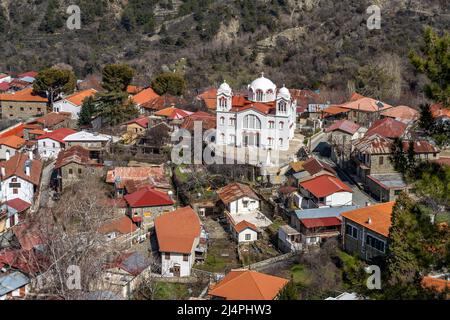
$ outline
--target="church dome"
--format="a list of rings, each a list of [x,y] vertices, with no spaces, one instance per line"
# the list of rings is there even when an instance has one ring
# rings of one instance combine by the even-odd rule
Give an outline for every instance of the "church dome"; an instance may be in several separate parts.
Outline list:
[[[284,86],[283,87],[279,89],[278,94],[278,96],[283,98],[289,100],[291,99],[291,95],[288,89]]]
[[[266,92],[271,89],[272,90],[274,91],[276,87],[276,85],[269,79],[264,77],[263,73],[260,78],[255,79],[250,85],[250,86],[253,90],[254,91],[259,90],[257,89],[264,91],[262,92]]]
[[[218,91],[222,93],[229,94],[227,95],[231,94],[232,90],[230,86],[227,84],[225,80],[224,81],[220,86]]]

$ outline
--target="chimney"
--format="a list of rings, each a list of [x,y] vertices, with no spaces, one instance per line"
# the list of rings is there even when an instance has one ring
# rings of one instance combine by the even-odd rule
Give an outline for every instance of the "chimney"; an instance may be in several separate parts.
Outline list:
[[[5,167],[1,167],[1,175],[2,177],[6,176],[6,172]]]
[[[33,158],[34,156],[32,151],[29,151],[29,159],[32,160],[33,160]]]
[[[25,172],[27,176],[30,176],[30,167],[28,164],[25,168]]]
[[[367,201],[366,203],[366,207],[371,206],[371,203]]]
[[[6,150],[5,155],[6,160],[7,162],[10,158],[10,151],[8,150]]]
[[[28,159],[25,162],[25,174],[28,176],[30,176],[32,161]]]
[[[367,221],[367,225],[368,223],[370,225],[372,222],[371,217],[369,217]]]

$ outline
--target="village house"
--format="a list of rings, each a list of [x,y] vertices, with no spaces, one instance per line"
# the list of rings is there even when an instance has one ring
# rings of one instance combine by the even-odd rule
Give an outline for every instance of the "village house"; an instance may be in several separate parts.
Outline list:
[[[311,208],[334,207],[352,205],[353,199],[353,190],[338,178],[327,174],[323,174],[303,181],[299,183],[300,194],[298,195],[299,199],[297,203],[302,205],[306,209]]]
[[[142,134],[148,129],[149,121],[148,117],[145,116],[141,116],[141,117],[131,120],[125,123],[127,133],[134,134]]]
[[[147,185],[151,185],[158,190],[169,192],[171,188],[171,184],[166,174],[164,165],[156,165],[158,166],[135,167],[117,167],[107,172],[106,179],[106,183],[113,184],[115,188],[115,193],[117,197],[121,197],[128,193],[133,193],[140,187]]]
[[[67,145],[67,147],[72,147],[77,145],[81,146],[86,149],[90,151],[90,157],[94,159],[101,160],[103,157],[103,153],[108,150],[109,147],[112,140],[111,136],[104,135],[96,133],[92,133],[85,131],[81,131],[65,136],[64,141]]]
[[[55,130],[61,128],[66,128],[71,127],[72,124],[70,118],[70,113],[62,112],[52,112],[28,122],[26,125],[37,125],[33,128],[37,129],[38,128],[44,130],[44,129],[50,131]]]
[[[242,95],[234,95],[230,86],[225,81],[219,88],[217,94],[217,136],[216,140],[218,145],[226,145],[236,147],[253,147],[268,150],[289,150],[289,141],[293,139],[296,126],[296,114],[297,102],[291,98],[289,90],[284,86],[278,90],[276,86],[273,82],[263,76],[253,81],[248,87],[248,92],[246,96]]]
[[[61,191],[66,188],[79,181],[88,177],[101,177],[103,173],[103,165],[96,160],[90,158],[88,150],[80,146],[75,146],[60,152],[59,153],[54,166],[53,177],[52,177],[55,181],[54,189]]]
[[[140,224],[138,225],[148,226],[153,223],[155,218],[160,215],[174,210],[174,200],[165,192],[159,191],[149,185],[141,187],[137,190],[124,196],[124,199],[127,205],[128,211],[128,215],[132,218],[133,222]]]
[[[352,167],[356,169],[356,175],[366,187],[368,191],[381,201],[392,201],[403,191],[407,191],[410,187],[399,173],[395,171],[394,167],[390,159],[391,154],[392,140],[381,136],[377,133],[362,138],[355,141],[352,156],[352,161],[356,164]],[[428,142],[424,140],[415,140],[413,143],[415,156],[416,160],[434,160],[439,159],[439,149]],[[409,147],[409,141],[403,141],[403,150],[406,154]]]
[[[409,125],[419,119],[420,115],[419,111],[407,106],[400,105],[400,106],[393,107],[381,112],[381,117],[384,118],[391,118]]]
[[[78,119],[81,111],[81,107],[83,103],[87,98],[95,96],[98,90],[92,89],[87,89],[85,90],[79,91],[72,94],[58,101],[54,102],[53,107],[53,112],[57,112],[57,113],[61,112],[70,113],[71,119],[76,120]]]
[[[0,160],[9,160],[9,158],[22,150],[26,142],[25,140],[17,136],[13,135],[2,138],[0,138]]]
[[[29,277],[23,273],[19,271],[8,272],[4,274],[0,271],[0,301],[4,300],[23,299],[28,293],[30,289],[30,283],[31,281]]]
[[[295,186],[299,186],[300,182],[304,181],[317,176],[324,175],[330,175],[335,176],[336,172],[328,163],[324,162],[313,157],[309,158],[310,159],[290,163],[288,171],[286,173],[289,183]]]
[[[156,112],[172,106],[178,107],[183,106],[187,104],[187,102],[184,98],[176,96],[171,95],[166,93],[166,94],[157,97],[141,105],[141,112],[142,112],[147,115],[152,115]]]
[[[289,225],[284,225],[279,228],[278,233],[278,247],[281,251],[286,253],[291,252],[296,252],[302,250],[301,237],[300,232],[296,230]]]
[[[124,215],[124,216],[112,219],[102,224],[98,231],[105,236],[105,242],[114,241],[121,243],[130,242],[136,237],[139,236],[139,229],[128,216]]]
[[[217,88],[213,87],[214,88],[209,88],[203,91],[203,92],[196,96],[195,101],[195,102],[199,102],[201,107],[205,109],[207,109],[212,112],[215,112],[217,105],[216,96],[217,98]]]
[[[153,100],[159,97],[159,95],[151,88],[149,87],[132,96],[131,99],[136,105],[136,106],[139,110],[141,114],[145,114],[147,109],[143,106],[149,103]]]
[[[262,273],[252,270],[237,270],[231,270],[222,280],[215,284],[211,285],[208,294],[213,300],[275,300],[282,289],[290,282],[286,279]]]
[[[347,120],[357,123],[362,126],[368,128],[377,120],[380,118],[380,114],[388,109],[392,108],[392,106],[377,100],[357,94],[358,93],[353,93],[350,99],[350,101],[340,105],[338,107],[348,110],[347,115]]]
[[[42,172],[43,164],[41,161],[31,158],[27,155],[22,153],[17,153],[8,160],[0,163],[1,179],[0,197],[2,201],[6,201],[18,198],[26,202],[33,204],[35,194],[39,189]]]
[[[63,139],[77,131],[71,129],[65,128],[60,128],[42,135],[37,138],[38,142],[37,145],[37,149],[39,156],[43,159],[54,159],[59,155],[60,151],[65,149],[67,144]]]
[[[358,206],[340,206],[342,207],[319,208],[315,209],[295,210],[291,215],[291,226],[300,233],[301,239],[301,243],[305,245],[318,245],[325,239],[339,236],[341,229],[341,214],[348,211],[356,209]]]
[[[331,160],[341,167],[345,167],[350,159],[353,141],[363,137],[364,133],[368,130],[366,128],[362,127],[358,124],[344,119],[345,120],[339,120],[333,123],[327,128],[323,131],[328,134],[328,140],[330,144],[331,148]]]
[[[171,212],[156,217],[155,222],[155,231],[159,248],[161,263],[161,275],[167,277],[187,277],[191,275],[191,268],[198,258],[203,260],[205,252],[206,242],[201,240],[203,232],[201,222],[196,212],[190,207],[184,207]]]
[[[4,231],[9,229],[16,225],[25,220],[25,217],[28,211],[31,206],[31,204],[18,198],[14,198],[16,199],[9,200],[0,205],[0,235]]]
[[[372,126],[368,129],[364,136],[369,137],[372,135],[377,134],[380,136],[391,139],[399,138],[403,138],[406,134],[408,125],[402,122],[395,120],[391,118],[384,118],[375,121]]]
[[[342,238],[344,250],[352,254],[356,254],[365,260],[370,260],[379,256],[384,256],[387,250],[389,234],[389,229],[391,225],[391,219],[394,202],[383,203],[372,205],[342,213]]]
[[[160,110],[155,113],[154,112],[154,117],[159,117],[159,118],[170,126],[172,132],[174,132],[178,130],[181,126],[185,118],[195,113],[188,111],[172,106],[167,108]]]
[[[106,265],[103,273],[101,286],[99,289],[107,290],[108,291],[119,294],[125,299],[131,299],[133,291],[134,291],[142,280],[151,273],[152,261],[146,257],[144,253],[137,251],[129,252],[119,255],[113,262]]]
[[[271,224],[271,222],[260,210],[260,203],[259,198],[249,186],[239,183],[232,183],[218,190],[217,189],[217,194],[224,206],[224,212],[229,224],[230,231],[238,242],[246,242],[258,240],[258,228],[264,228]]]
[[[2,119],[28,119],[36,116],[43,115],[47,113],[47,107],[48,99],[39,95],[34,94],[32,88],[27,88],[12,94],[0,94],[0,103],[1,113]]]

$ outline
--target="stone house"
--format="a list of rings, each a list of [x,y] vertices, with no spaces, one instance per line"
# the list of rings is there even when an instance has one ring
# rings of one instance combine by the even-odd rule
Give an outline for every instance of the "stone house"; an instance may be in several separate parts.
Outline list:
[[[0,94],[0,106],[2,119],[28,119],[39,115],[43,115],[47,113],[47,105],[48,101],[46,97],[43,97],[39,95],[33,94],[33,88],[26,88],[13,94]]]

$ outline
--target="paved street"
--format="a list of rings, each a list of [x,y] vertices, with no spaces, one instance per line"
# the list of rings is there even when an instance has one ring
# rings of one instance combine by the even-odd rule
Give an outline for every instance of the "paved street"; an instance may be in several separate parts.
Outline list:
[[[47,166],[43,168],[41,180],[40,193],[40,205],[43,207],[52,207],[54,203],[51,196],[52,195],[52,191],[50,187],[49,188],[51,175],[55,164],[55,161],[50,162]]]

